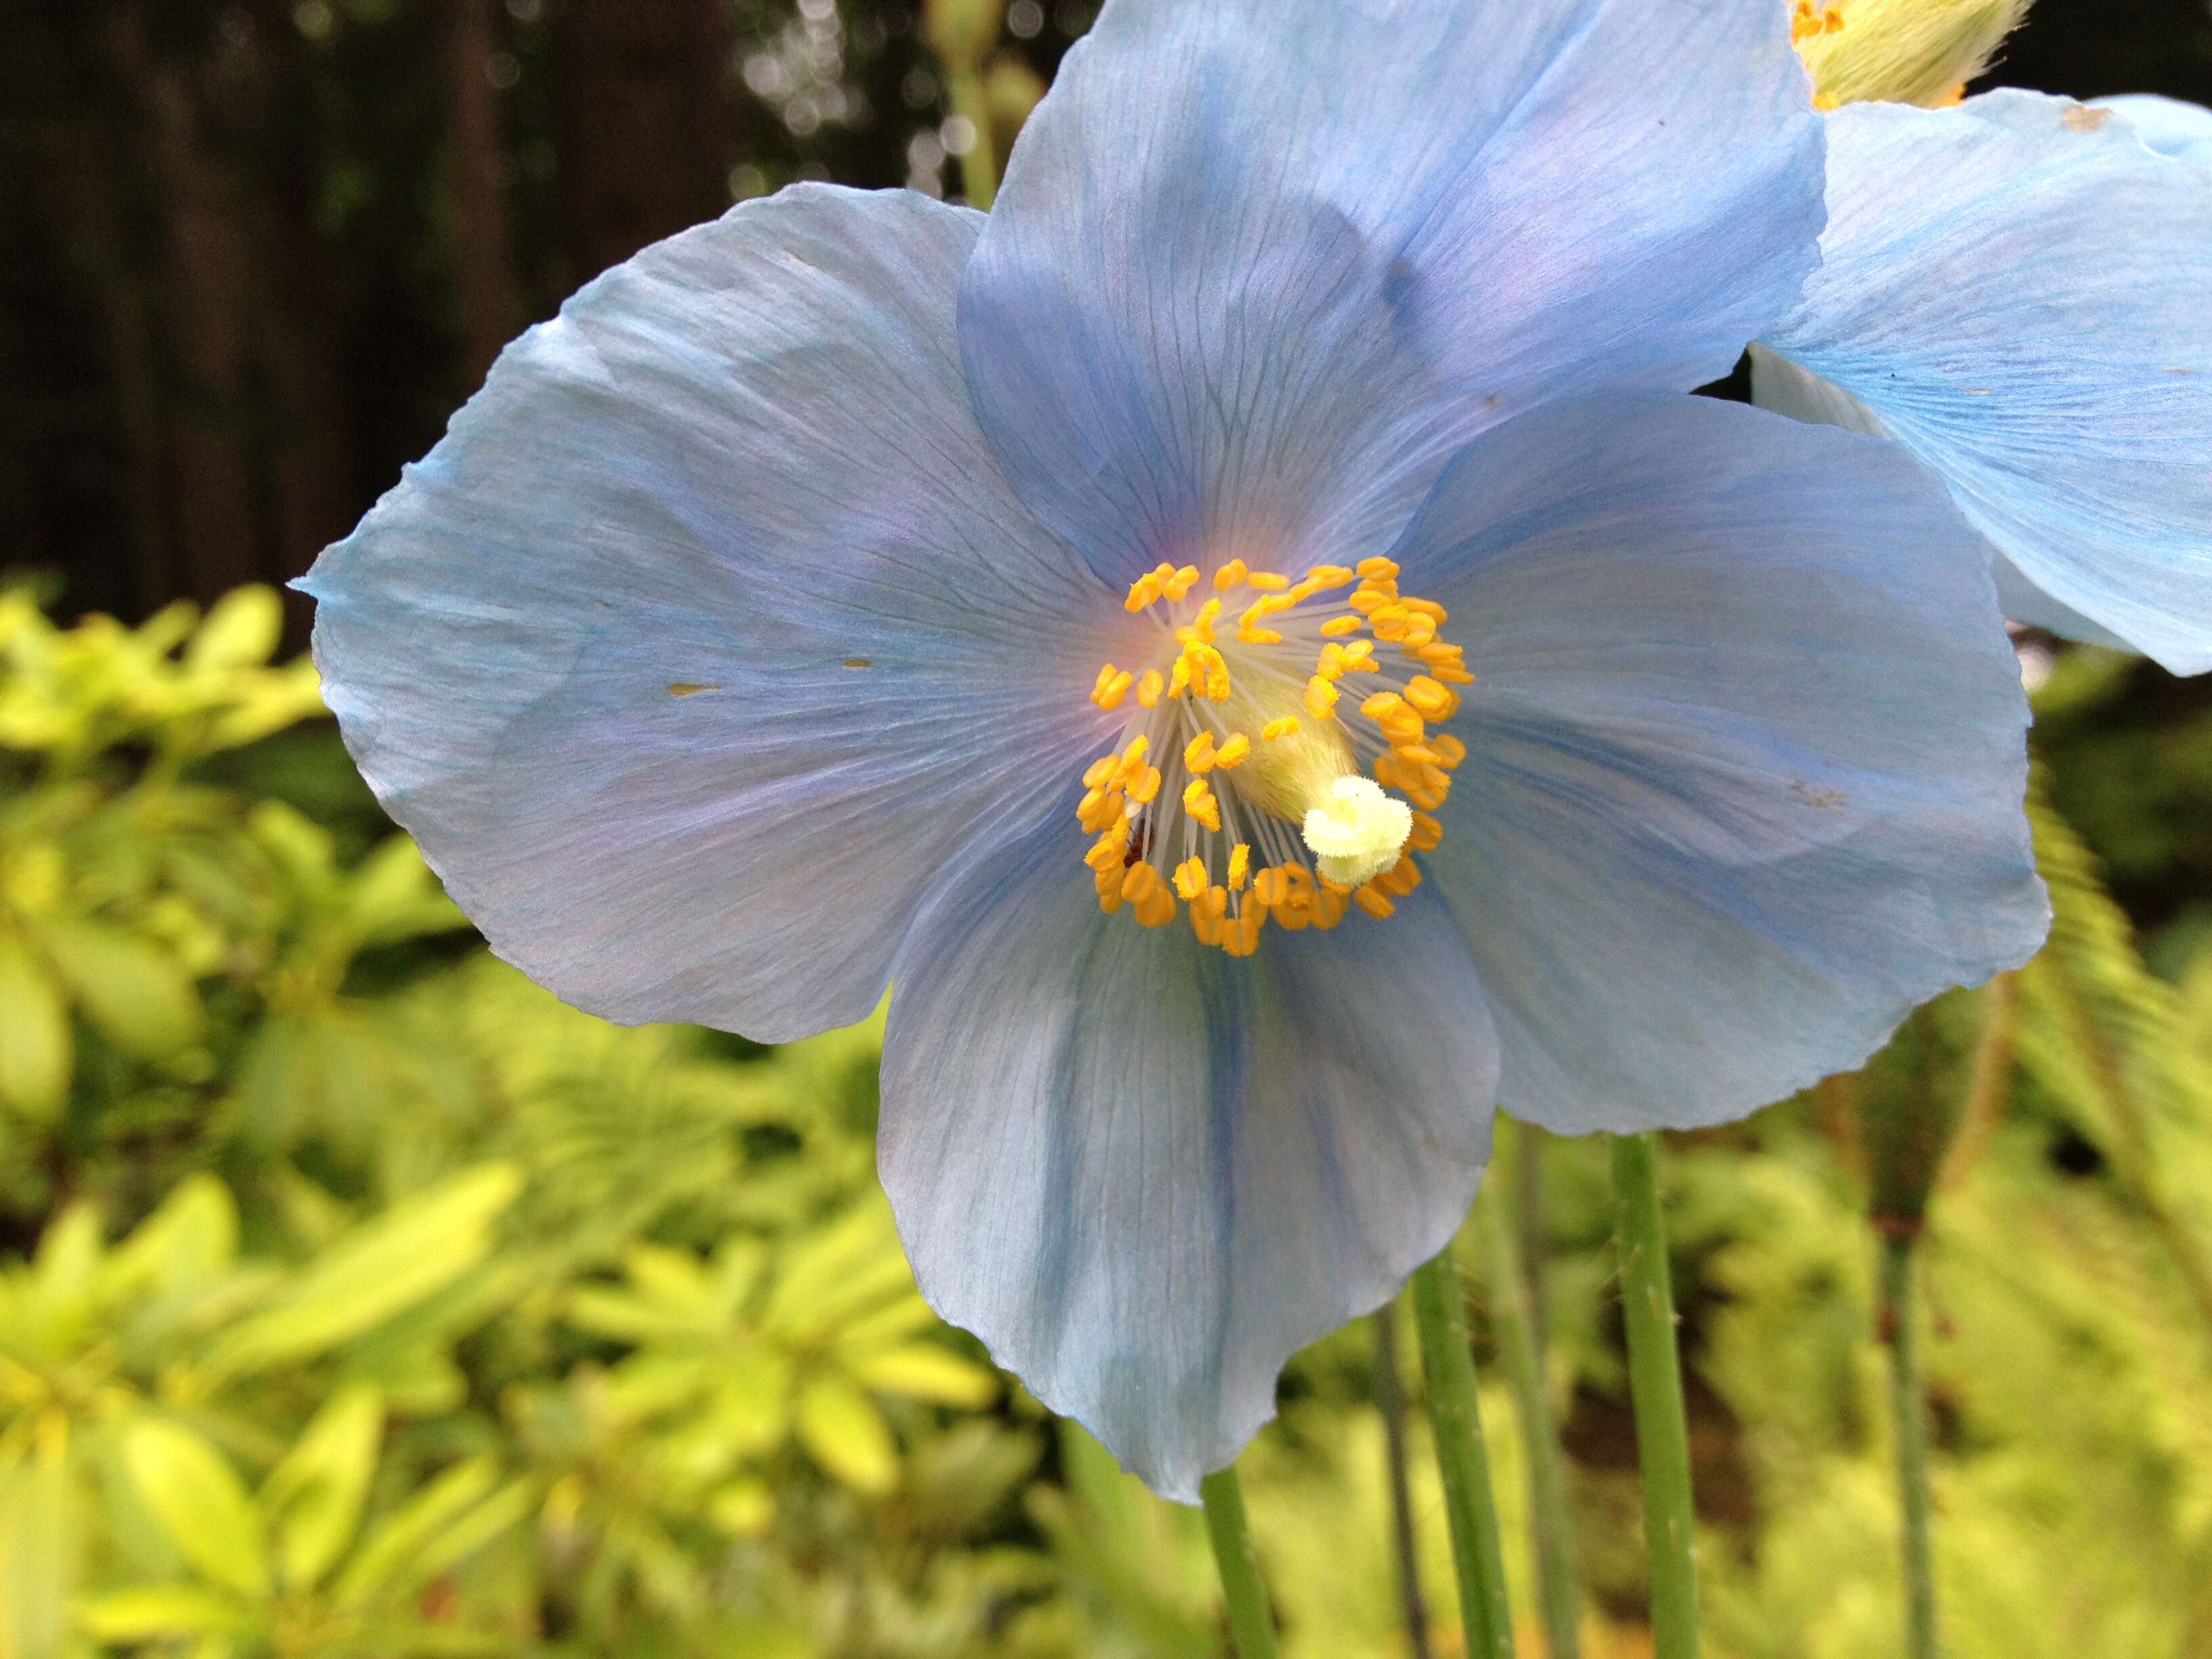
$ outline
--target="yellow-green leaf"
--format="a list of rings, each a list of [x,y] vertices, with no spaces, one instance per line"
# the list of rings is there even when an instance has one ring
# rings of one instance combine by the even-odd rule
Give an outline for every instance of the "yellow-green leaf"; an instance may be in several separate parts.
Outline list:
[[[795,1424],[799,1441],[817,1465],[831,1476],[863,1492],[878,1496],[895,1486],[898,1470],[897,1449],[879,1411],[856,1386],[842,1378],[824,1376],[808,1382],[799,1397]]]
[[[76,1620],[85,1633],[100,1641],[112,1643],[149,1642],[169,1637],[242,1632],[252,1622],[249,1610],[222,1592],[190,1583],[137,1586],[101,1595],[79,1604]]]
[[[182,1555],[208,1577],[253,1601],[265,1597],[270,1589],[264,1516],[229,1464],[215,1448],[187,1427],[165,1419],[143,1416],[131,1424],[122,1438],[125,1464],[147,1507]]]
[[[243,1370],[284,1363],[329,1350],[435,1292],[477,1265],[491,1249],[490,1222],[517,1196],[520,1175],[509,1164],[487,1164],[465,1172],[346,1233],[311,1262],[276,1304],[237,1328],[222,1352],[222,1360]]]
[[[0,931],[0,1103],[41,1122],[57,1115],[66,1096],[73,1066],[72,1042],[67,1012],[59,988],[21,938],[12,932]]]
[[[89,1021],[117,1048],[143,1059],[161,1059],[186,1045],[198,1034],[204,1014],[195,987],[166,951],[118,928],[77,918],[50,917],[41,921],[38,933],[47,956]]]
[[[439,1537],[489,1493],[496,1484],[499,1472],[489,1458],[476,1457],[453,1467],[389,1516],[374,1530],[337,1578],[331,1591],[334,1601],[341,1607],[356,1606],[407,1581],[420,1559]]]
[[[987,1407],[998,1396],[999,1384],[996,1374],[936,1344],[915,1343],[881,1351],[863,1359],[854,1368],[855,1379],[871,1389],[902,1397],[973,1409]]]
[[[357,1383],[342,1389],[316,1414],[294,1448],[271,1473],[262,1491],[262,1507],[276,1529],[279,1570],[285,1584],[296,1587],[316,1583],[335,1564],[356,1528],[375,1466],[383,1425],[383,1403],[377,1389]]]
[[[263,585],[246,585],[230,590],[210,608],[204,623],[186,644],[183,659],[191,668],[221,669],[257,666],[267,662],[280,641],[283,623],[282,602],[275,589]]]
[[[0,1464],[0,1659],[49,1659],[61,1651],[67,1628],[67,1606],[80,1566],[80,1504],[70,1458],[70,1430],[57,1414],[40,1423],[36,1446],[11,1468]]]

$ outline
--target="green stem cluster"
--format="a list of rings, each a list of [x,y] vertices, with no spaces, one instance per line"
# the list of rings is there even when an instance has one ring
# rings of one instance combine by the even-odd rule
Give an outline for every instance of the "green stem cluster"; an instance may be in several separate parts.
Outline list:
[[[1200,1495],[1207,1528],[1221,1578],[1237,1659],[1276,1659],[1278,1649],[1271,1607],[1251,1539],[1240,1484],[1233,1467],[1213,1472],[1201,1482]]]
[[[1917,1228],[1885,1231],[1881,1241],[1882,1325],[1889,1346],[1891,1397],[1901,1506],[1902,1549],[1906,1595],[1906,1650],[1909,1659],[1935,1659],[1938,1652],[1935,1576],[1931,1547],[1928,1433],[1920,1366],[1914,1271]]]
[[[1415,1272],[1411,1287],[1428,1384],[1427,1394],[1465,1627],[1464,1650],[1470,1659],[1514,1659],[1514,1641],[1474,1364],[1455,1250],[1449,1246]]]

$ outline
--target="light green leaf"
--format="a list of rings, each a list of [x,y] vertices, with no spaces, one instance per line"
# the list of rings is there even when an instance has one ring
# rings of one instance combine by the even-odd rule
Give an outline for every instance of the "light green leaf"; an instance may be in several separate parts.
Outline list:
[[[204,1283],[228,1269],[236,1257],[240,1222],[235,1201],[222,1181],[210,1175],[198,1174],[185,1178],[151,1214],[109,1254],[104,1271],[104,1284],[112,1293],[123,1293],[153,1283],[176,1285]]]
[[[143,1059],[162,1059],[190,1043],[200,1030],[204,1014],[195,987],[162,949],[118,928],[77,918],[51,917],[41,921],[38,933],[47,955],[90,1022],[118,1048]]]
[[[234,1329],[221,1352],[218,1362],[244,1370],[286,1363],[330,1349],[435,1292],[476,1266],[491,1249],[490,1223],[519,1193],[522,1179],[513,1165],[489,1164],[462,1173],[345,1234],[313,1261],[273,1305]]]
[[[896,1484],[898,1468],[896,1448],[880,1412],[857,1387],[841,1378],[825,1376],[813,1380],[800,1392],[795,1425],[801,1444],[823,1472],[860,1492],[872,1495],[886,1493]]]
[[[763,1536],[773,1525],[775,1516],[774,1494],[765,1481],[755,1477],[745,1477],[728,1482],[709,1495],[706,1506],[707,1519],[720,1530],[731,1537],[750,1539]]]
[[[490,1459],[478,1456],[453,1466],[383,1521],[374,1530],[337,1579],[331,1594],[339,1606],[354,1607],[406,1581],[414,1567],[441,1534],[492,1491],[498,1482],[498,1470]]]
[[[68,1605],[79,1569],[79,1499],[70,1461],[68,1425],[57,1415],[42,1422],[34,1449],[12,1468],[0,1467],[0,1659],[48,1659],[59,1653],[66,1633]]]
[[[284,1583],[295,1587],[316,1583],[335,1564],[356,1531],[376,1463],[383,1425],[383,1402],[377,1389],[357,1383],[342,1389],[316,1414],[294,1448],[271,1473],[262,1490],[261,1504],[276,1531],[279,1569]]]
[[[99,1595],[78,1605],[77,1621],[82,1630],[96,1640],[112,1643],[147,1642],[175,1636],[244,1633],[253,1623],[250,1610],[222,1592],[194,1583],[141,1585]]]
[[[276,648],[282,635],[283,611],[280,597],[272,587],[250,584],[233,589],[215,603],[201,626],[186,644],[183,658],[188,667],[213,670],[258,666],[267,662]]]
[[[267,1546],[263,1515],[227,1461],[201,1437],[177,1422],[143,1416],[125,1429],[122,1445],[125,1465],[145,1504],[181,1554],[210,1578],[252,1601],[261,1601],[270,1590]]]
[[[67,1011],[58,986],[18,934],[0,930],[0,1103],[35,1121],[48,1121],[57,1115],[66,1096],[73,1067],[73,1046]]]
[[[973,1409],[987,1407],[999,1395],[998,1376],[940,1346],[916,1343],[879,1352],[863,1359],[854,1368],[854,1376],[865,1388],[911,1399]]]

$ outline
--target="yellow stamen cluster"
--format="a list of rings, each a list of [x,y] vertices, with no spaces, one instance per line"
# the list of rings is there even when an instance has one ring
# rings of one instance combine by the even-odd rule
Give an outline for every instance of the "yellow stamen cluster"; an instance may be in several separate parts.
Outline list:
[[[1197,939],[1237,957],[1251,954],[1268,921],[1291,931],[1338,926],[1353,907],[1384,917],[1422,880],[1413,854],[1437,848],[1443,830],[1437,817],[1466,748],[1455,737],[1434,730],[1458,710],[1457,686],[1473,682],[1460,648],[1440,637],[1444,607],[1401,592],[1395,562],[1373,557],[1353,568],[1319,564],[1296,579],[1231,560],[1212,572],[1210,595],[1193,602],[1202,575],[1196,566],[1161,564],[1131,584],[1125,606],[1132,615],[1152,613],[1162,631],[1155,663],[1134,670],[1103,665],[1091,695],[1100,708],[1121,710],[1134,690],[1136,705],[1117,749],[1089,766],[1077,817],[1093,841],[1086,855],[1103,911],[1129,909],[1144,927],[1163,927],[1183,907]],[[1307,830],[1300,827],[1364,769],[1371,809]],[[1342,717],[1343,693],[1363,677],[1367,689],[1352,693],[1359,720]],[[1383,807],[1375,787],[1397,791],[1411,805]]]
[[[1984,70],[2005,39],[2026,15],[2031,0],[1796,0],[1792,15],[1792,38],[1814,81],[1815,106],[1826,111],[1857,101],[1901,102],[1936,108],[1960,101],[1968,83]]]

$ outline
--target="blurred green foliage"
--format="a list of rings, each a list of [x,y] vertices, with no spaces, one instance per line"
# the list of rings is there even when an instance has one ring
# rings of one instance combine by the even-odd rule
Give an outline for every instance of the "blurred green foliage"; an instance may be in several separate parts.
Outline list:
[[[772,1051],[691,1028],[616,1029],[565,1008],[485,953],[414,853],[353,787],[304,663],[274,665],[276,598],[249,588],[210,610],[58,629],[27,592],[0,593],[0,1659],[479,1655],[1198,1659],[1226,1648],[1198,1517],[1151,1498],[1077,1428],[1054,1423],[919,1300],[872,1173],[877,1025]],[[1731,1129],[1678,1139],[1668,1168],[1692,1375],[1711,1651],[1743,1659],[1839,1659],[1895,1651],[1899,1597],[1868,1185],[1915,1154],[1863,1133],[1935,1096],[1958,1103],[1957,1139],[1935,1169],[1927,1256],[1940,1559],[1951,1651],[1965,1659],[2203,1655],[2212,1644],[2212,958],[2176,929],[2150,973],[2083,847],[2043,799],[2065,794],[2063,765],[2036,806],[2059,919],[2051,949],[2016,976],[1934,1004],[1874,1066]],[[1304,1659],[1404,1654],[1371,1327],[1362,1322],[1299,1357],[1246,1478],[1290,1652]],[[1601,1146],[1551,1142],[1547,1151],[1548,1371],[1566,1434],[1597,1659],[1638,1653],[1640,1568]],[[1481,1356],[1518,1607],[1533,1613],[1511,1397]],[[1437,1652],[1456,1651],[1443,1520],[1418,1419],[1412,1480]],[[2078,700],[2112,659],[2081,653],[2045,695]]]

